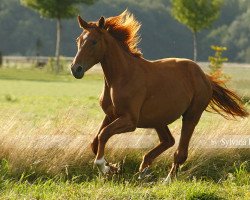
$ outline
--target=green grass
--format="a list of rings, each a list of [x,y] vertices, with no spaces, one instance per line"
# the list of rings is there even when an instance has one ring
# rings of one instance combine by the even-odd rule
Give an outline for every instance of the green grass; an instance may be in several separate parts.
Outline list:
[[[27,120],[31,120],[38,121],[49,118],[52,120],[56,118],[58,114],[67,113],[68,110],[81,110],[86,119],[93,119],[99,122],[103,117],[103,113],[99,105],[98,98],[102,90],[103,84],[103,76],[100,71],[87,73],[85,77],[81,80],[76,80],[68,73],[57,75],[52,74],[40,69],[21,69],[5,68],[0,70],[0,111],[5,112],[11,111],[12,112],[21,112],[23,117]],[[239,93],[246,96],[250,96],[250,70],[248,69],[239,67],[237,70],[230,68],[225,69],[227,73],[232,76],[232,80],[229,86],[233,88],[236,88]],[[206,113],[205,112],[199,126],[203,127],[209,124],[216,118],[218,122],[222,118],[217,115]],[[76,121],[82,121],[80,120],[76,119]]]
[[[24,116],[37,120],[49,117],[53,118],[61,112],[63,112],[69,109],[75,109],[82,110],[87,116],[92,117],[94,116],[98,119],[103,116],[98,102],[98,97],[102,89],[103,79],[100,74],[90,74],[80,81],[75,79],[70,75],[54,75],[38,69],[34,70],[26,69],[0,69],[0,108],[2,111],[11,110],[12,112],[21,111]]]
[[[43,176],[33,179],[31,178],[33,174],[22,174],[19,178],[15,177],[12,177],[8,170],[8,163],[2,160],[1,167],[0,192],[0,199],[191,199],[189,200],[198,199],[213,199],[233,199],[248,200],[250,193],[250,176],[249,171],[250,163],[244,163],[240,165],[235,165],[231,167],[232,171],[218,181],[193,177],[191,178],[185,178],[185,176],[180,176],[178,180],[174,180],[169,186],[163,182],[162,175],[155,179],[143,181],[138,181],[132,174],[135,164],[132,157],[130,159],[124,168],[132,168],[132,171],[128,170],[120,177],[115,176],[109,179],[102,178],[97,176],[96,170],[90,169],[86,172],[86,167],[80,171],[71,178],[65,178],[58,175],[51,178]],[[82,180],[84,179],[79,178],[80,174],[85,174],[93,178]],[[160,165],[154,168],[155,172],[162,170],[163,166]],[[223,170],[228,171],[228,169]]]
[[[0,199],[191,199],[250,199],[250,154],[249,149],[202,149],[191,144],[189,159],[183,166],[178,180],[169,185],[165,185],[161,181],[166,175],[171,165],[173,153],[176,147],[172,148],[161,156],[152,167],[153,175],[151,180],[138,181],[136,173],[143,155],[149,149],[110,149],[115,142],[122,141],[122,136],[110,140],[107,158],[112,162],[117,162],[127,156],[123,173],[110,179],[105,179],[98,176],[97,168],[93,168],[93,156],[88,145],[96,132],[103,115],[98,101],[103,85],[103,76],[100,71],[87,73],[83,80],[76,80],[68,73],[57,75],[51,74],[39,69],[27,69],[0,68],[0,150]],[[249,134],[250,128],[249,119],[237,121],[228,121],[217,115],[205,112],[194,134],[194,140],[229,134]],[[232,78],[229,86],[237,90],[242,95],[250,96],[250,69],[241,67],[235,68],[230,67],[225,70]],[[169,126],[176,137],[179,133],[182,121],[178,120]],[[135,134],[151,134],[151,131],[138,130]]]
[[[5,183],[2,187],[4,190],[1,195],[1,199],[79,199],[150,199],[169,199],[208,200],[231,199],[235,199],[248,200],[250,195],[248,186],[238,186],[227,182],[219,184],[204,182],[206,181],[193,181],[187,182],[181,181],[175,182],[171,185],[167,186],[161,183],[151,184],[150,185],[146,184],[134,185],[127,183],[120,183],[97,181],[77,183],[54,181],[49,180],[45,182],[39,182],[31,184],[27,182],[21,183],[9,182]]]
[[[250,175],[242,165],[235,169],[234,172],[229,174],[226,179],[219,181],[221,182],[208,181],[194,178],[191,180],[175,180],[169,185],[165,184],[161,179],[154,181],[138,181],[126,179],[116,179],[114,178],[109,180],[97,177],[87,181],[78,181],[76,176],[70,180],[64,180],[59,177],[55,177],[51,179],[45,179],[39,178],[33,181],[29,181],[26,177],[22,176],[19,180],[14,181],[7,177],[2,176],[0,183],[0,198],[3,199],[153,199],[173,199],[206,200],[233,199],[248,200],[250,193]]]

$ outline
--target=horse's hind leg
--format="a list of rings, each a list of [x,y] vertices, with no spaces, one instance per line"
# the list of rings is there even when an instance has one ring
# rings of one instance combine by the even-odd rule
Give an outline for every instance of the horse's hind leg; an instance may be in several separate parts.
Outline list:
[[[191,113],[187,113],[183,116],[182,125],[181,135],[178,147],[175,153],[174,154],[174,162],[170,171],[165,181],[168,182],[172,179],[170,178],[175,175],[176,176],[180,165],[184,163],[187,159],[188,155],[188,149],[190,140],[195,128],[195,127],[199,121],[199,120],[201,116],[202,112],[199,112],[199,114],[193,114],[190,112]]]
[[[168,127],[166,126],[161,126],[157,128],[156,127],[156,131],[158,135],[160,142],[159,144],[145,155],[141,164],[140,167],[139,171],[142,172],[146,167],[150,166],[154,159],[162,153],[169,148],[174,145],[175,141]]]

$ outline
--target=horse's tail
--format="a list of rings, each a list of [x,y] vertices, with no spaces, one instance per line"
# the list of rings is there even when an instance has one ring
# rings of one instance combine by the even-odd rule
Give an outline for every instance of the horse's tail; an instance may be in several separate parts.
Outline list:
[[[212,94],[212,98],[209,104],[209,106],[212,110],[226,118],[229,116],[235,117],[236,116],[243,117],[247,117],[249,114],[245,108],[241,99],[237,94],[232,91],[228,89],[223,85],[223,81],[221,81],[211,76],[207,75],[207,76],[210,81],[212,88],[213,92]]]

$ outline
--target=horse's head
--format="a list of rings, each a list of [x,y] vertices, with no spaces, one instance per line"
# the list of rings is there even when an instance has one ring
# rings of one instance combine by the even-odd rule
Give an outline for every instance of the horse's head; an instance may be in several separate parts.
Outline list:
[[[135,57],[141,57],[142,55],[141,51],[137,47],[138,42],[139,44],[140,38],[138,32],[140,28],[140,24],[129,11],[125,10],[124,12],[117,16],[106,18],[102,17],[96,22],[87,22],[83,20],[79,15],[78,20],[79,25],[83,30],[82,34],[77,38],[77,42],[78,50],[73,62],[71,66],[71,70],[74,77],[78,79],[82,78],[85,72],[97,63],[101,62],[104,57],[106,50],[114,50],[106,45],[111,45],[111,40],[115,39],[124,51]]]
[[[104,28],[105,22],[105,21],[104,17],[101,17],[97,23],[93,23],[91,22],[89,23],[85,21],[79,16],[78,17],[78,21],[79,25],[83,30],[82,34],[77,38],[77,44],[78,50],[76,55],[71,66],[71,71],[74,77],[78,79],[80,79],[85,75],[83,74],[93,66],[101,61],[104,55],[105,49],[105,45],[103,35],[105,32]]]

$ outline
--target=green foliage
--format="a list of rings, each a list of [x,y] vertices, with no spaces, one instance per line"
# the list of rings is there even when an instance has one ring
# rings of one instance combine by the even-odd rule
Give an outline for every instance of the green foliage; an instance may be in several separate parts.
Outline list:
[[[61,19],[65,19],[73,17],[79,13],[79,11],[76,6],[76,4],[81,3],[91,4],[95,1],[93,0],[20,0],[21,4],[34,10],[40,13],[41,16],[48,18],[52,18],[57,19],[57,32],[56,49],[55,53],[56,59],[56,73],[60,73],[60,58],[61,28]]]
[[[135,184],[128,181],[118,183],[112,180],[106,181],[99,178],[93,181],[85,181],[80,183],[76,183],[73,181],[65,181],[51,179],[44,181],[38,180],[31,184],[31,183],[27,181],[22,183],[13,181],[6,181],[4,184],[4,189],[0,195],[0,199],[41,199],[45,200],[66,199],[100,199],[105,200],[114,199],[121,200],[119,199],[154,200],[171,199],[182,200],[186,199],[209,200],[243,199],[247,200],[249,199],[247,186],[243,187],[237,187],[232,183],[227,185],[210,182],[198,181],[194,182],[186,181],[175,181],[170,185],[165,185],[161,182],[147,183],[139,183]]]
[[[56,176],[48,177],[39,176],[34,179],[33,180],[23,173],[20,178],[5,177],[0,183],[1,192],[0,197],[2,199],[20,199],[20,195],[24,199],[104,199],[174,199],[201,200],[213,200],[236,199],[249,199],[249,181],[239,185],[234,179],[225,181],[221,180],[219,183],[211,180],[187,180],[180,177],[169,185],[162,183],[160,179],[150,182],[137,180],[132,176],[134,172],[125,172],[125,174],[130,174],[130,176],[125,178],[117,179],[114,177],[108,180],[96,175],[98,172],[91,167],[87,167],[83,165],[81,170],[78,170],[79,176],[75,176],[70,179],[64,179],[57,175]],[[87,173],[91,178],[86,180],[78,177],[83,173]],[[245,172],[240,178],[249,177],[249,172]],[[164,168],[164,166],[159,166],[156,170],[160,168]],[[165,175],[160,175],[162,179]]]
[[[9,164],[7,160],[5,159],[1,159],[0,162],[0,180],[1,182],[4,178],[8,177],[9,173]]]
[[[171,12],[173,17],[178,21],[188,27],[193,33],[193,37],[194,61],[198,60],[197,59],[197,32],[201,31],[202,29],[210,27],[213,22],[218,18],[220,11],[220,9],[223,3],[223,0],[172,0],[172,8]]]
[[[248,171],[248,170],[250,167],[250,163],[246,161],[246,162],[241,163],[239,166],[235,165],[235,170],[234,174],[233,174],[235,178],[234,181],[236,184],[241,185],[250,185],[250,175]]]
[[[216,46],[212,45],[211,48],[211,49],[215,51],[215,55],[213,56],[209,56],[209,60],[210,62],[209,66],[210,72],[209,71],[210,75],[211,75],[220,79],[225,79],[222,81],[227,81],[229,78],[229,76],[225,75],[222,71],[223,63],[228,61],[228,58],[224,57],[222,57],[222,53],[228,49],[225,47],[220,46]]]
[[[187,32],[190,30],[181,25],[171,17],[169,9],[170,7],[170,0],[143,0],[139,1],[131,0],[102,0],[89,7],[84,4],[77,5],[80,14],[87,20],[96,20],[102,15],[108,17],[118,14],[127,8],[134,13],[136,17],[143,25],[141,31],[142,40],[140,46],[146,59],[154,59],[166,57],[179,57],[192,58],[192,50],[191,35]],[[5,55],[24,55],[31,56],[36,54],[36,41],[39,37],[43,44],[41,51],[41,56],[54,56],[54,51],[56,33],[54,35],[55,27],[55,23],[40,17],[30,9],[25,9],[20,4],[20,0],[1,0],[0,7],[0,38],[12,38],[8,40],[1,40],[0,51]],[[250,40],[248,39],[250,34],[249,11],[247,11],[249,1],[237,0],[224,0],[220,17],[213,27],[200,33],[199,60],[206,61],[209,55],[212,55],[212,51],[207,48],[212,44],[217,44],[228,47],[227,56],[232,62],[250,62]],[[63,29],[61,54],[65,56],[73,56],[76,52],[76,48],[74,44],[74,40],[79,33],[78,25],[75,19],[63,21]]]
[[[204,192],[194,192],[194,193],[189,196],[188,196],[187,200],[223,200],[223,198],[222,198],[213,192],[212,193]]]
[[[57,19],[70,18],[74,17],[79,11],[75,5],[79,3],[93,4],[94,0],[20,0],[21,4],[25,6],[33,9],[40,13],[41,16],[48,18],[55,18]]]
[[[249,41],[250,30],[250,26],[249,22],[250,16],[250,8],[248,8],[248,9],[242,12],[230,25],[226,26],[220,37],[221,41],[221,44],[225,45],[229,47],[231,51],[235,52],[236,56],[235,56],[237,60],[245,60],[245,62],[250,62],[250,49],[249,45],[250,39]],[[248,2],[250,1],[245,1]]]
[[[205,28],[207,28],[218,18],[220,11],[220,9],[223,3],[223,0],[172,0],[172,14],[176,20],[188,27],[192,32],[198,32]]]
[[[216,71],[221,69],[224,62],[228,61],[228,58],[224,57],[222,57],[222,53],[228,49],[225,47],[220,46],[216,46],[212,45],[211,48],[211,49],[215,51],[215,55],[213,56],[209,56],[210,66],[209,64],[210,72],[211,73],[217,72]]]

